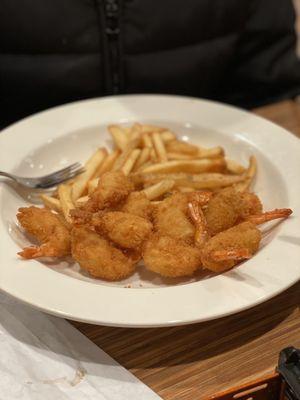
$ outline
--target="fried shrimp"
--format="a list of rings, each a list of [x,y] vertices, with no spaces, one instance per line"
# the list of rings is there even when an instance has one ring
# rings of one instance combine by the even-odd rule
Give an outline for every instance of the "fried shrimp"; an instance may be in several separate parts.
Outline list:
[[[247,192],[243,193],[237,191],[232,187],[229,188],[226,188],[214,195],[208,203],[207,209],[205,211],[205,217],[207,221],[208,230],[212,236],[233,226],[239,221],[246,219],[249,215],[262,213],[262,205],[259,199],[255,194]]]
[[[127,254],[114,246],[108,241],[95,232],[86,227],[74,227],[71,233],[72,256],[79,264],[82,269],[86,271],[92,276],[96,278],[100,278],[112,281],[123,279],[129,276],[134,272],[136,263],[140,259],[137,258],[135,253]]]
[[[31,206],[32,207],[19,208],[17,216],[18,220],[23,228],[30,234],[34,236],[42,244],[39,246],[33,246],[24,248],[22,252],[17,253],[24,258],[28,259],[42,257],[60,257],[70,254],[70,234],[65,224],[61,221],[60,217],[52,212],[48,209]]]
[[[74,225],[83,225],[88,223],[91,218],[92,214],[100,210],[115,208],[118,208],[119,203],[124,201],[128,196],[130,192],[134,189],[133,185],[125,175],[120,171],[114,171],[112,172],[107,172],[102,175],[97,187],[91,195],[88,201],[83,205],[72,210],[70,213]]]
[[[250,258],[258,250],[261,239],[261,233],[252,222],[244,222],[217,234],[206,242],[202,249],[202,255],[201,259],[204,267],[215,272],[221,272],[231,268],[243,259]]]
[[[190,202],[189,206],[191,217],[196,226],[195,239],[195,245],[201,249],[201,258],[203,267],[216,272],[222,272],[231,268],[243,259],[251,258],[258,249],[262,237],[261,233],[255,226],[279,218],[287,218],[293,211],[289,209],[279,209],[259,214],[247,216],[248,221],[240,223],[228,229],[218,233],[211,238],[207,229],[207,222],[200,206],[195,202]]]
[[[263,209],[263,208],[262,204],[258,196],[253,193],[247,192],[238,192],[239,198],[240,196],[240,201],[238,206],[239,218],[241,219],[245,219],[250,216],[252,215],[261,214]]]
[[[175,193],[161,202],[154,210],[154,225],[156,232],[163,236],[168,236],[174,239],[179,239],[187,242],[188,243],[192,243],[195,229],[192,223],[187,215],[188,207],[188,200],[186,195],[182,193]]]
[[[130,249],[139,249],[143,243],[149,236],[152,231],[152,224],[144,218],[128,213],[116,211],[103,213],[101,212],[94,214],[91,220],[91,225],[94,226],[97,232],[103,235],[119,246]]]
[[[156,233],[151,236],[149,240],[145,244],[143,250],[143,257],[146,268],[163,276],[168,277],[176,277],[191,276],[201,265],[201,251],[195,247],[189,245],[183,241],[178,240],[168,236],[162,236]]]
[[[141,192],[134,192],[130,193],[126,200],[121,209],[121,211],[144,218],[150,220],[151,220],[152,217],[153,207],[150,200],[146,197],[145,193]]]
[[[156,231],[161,235],[166,235],[175,239],[180,239],[192,245],[194,238],[195,228],[190,219],[188,207],[188,204],[191,199],[196,199],[200,204],[204,204],[210,200],[211,192],[204,192],[181,193],[175,193],[161,202],[156,208],[154,212],[154,226]]]
[[[100,179],[97,187],[93,193],[91,194],[90,198],[87,202],[82,208],[87,211],[95,212],[103,209],[113,207],[117,205],[121,202],[125,200],[131,191],[135,188],[128,178],[120,171],[113,171],[111,172],[107,172],[102,175]]]

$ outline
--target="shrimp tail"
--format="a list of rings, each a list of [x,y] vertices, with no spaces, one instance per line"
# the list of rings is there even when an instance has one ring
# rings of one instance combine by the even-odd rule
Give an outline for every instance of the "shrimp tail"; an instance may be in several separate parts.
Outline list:
[[[19,253],[17,254],[26,259],[33,259],[41,257],[53,257],[57,256],[55,249],[50,246],[46,244],[45,245],[39,246],[32,246],[24,248],[21,252],[17,252]]]
[[[259,225],[275,219],[283,218],[287,218],[288,217],[292,214],[292,210],[287,208],[283,208],[281,209],[277,209],[259,214],[253,215],[247,217],[246,220],[255,224],[255,225]]]
[[[208,232],[206,219],[202,210],[198,202],[196,201],[192,201],[188,204],[190,215],[192,220],[196,226],[195,237],[195,242],[199,247],[203,246],[205,242],[209,239],[209,234]]]

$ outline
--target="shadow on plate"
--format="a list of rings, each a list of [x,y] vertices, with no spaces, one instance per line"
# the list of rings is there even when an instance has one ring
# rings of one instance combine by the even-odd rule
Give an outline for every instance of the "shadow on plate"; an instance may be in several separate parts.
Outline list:
[[[283,236],[279,236],[279,239],[286,242],[299,246],[300,246],[300,237],[296,237],[285,235],[281,235]]]
[[[9,192],[14,192],[27,203],[29,203],[32,205],[41,205],[42,203],[40,197],[41,194],[45,194],[49,195],[53,192],[53,188],[48,190],[42,189],[32,189],[24,187],[11,180],[7,179],[0,179],[0,183],[6,185],[8,189]],[[26,204],[23,205],[26,206]]]

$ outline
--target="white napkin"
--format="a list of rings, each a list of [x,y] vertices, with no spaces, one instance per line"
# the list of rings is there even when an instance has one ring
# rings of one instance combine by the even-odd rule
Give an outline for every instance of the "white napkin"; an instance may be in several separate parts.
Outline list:
[[[0,400],[54,400],[125,400],[130,399],[157,400],[161,398],[155,393],[68,323],[64,320],[44,314],[18,302],[11,297],[0,292]]]

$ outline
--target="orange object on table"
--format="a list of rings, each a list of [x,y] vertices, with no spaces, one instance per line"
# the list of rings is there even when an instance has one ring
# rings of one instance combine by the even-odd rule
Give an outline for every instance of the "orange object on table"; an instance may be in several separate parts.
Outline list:
[[[207,400],[300,400],[300,350],[298,350],[293,347],[288,347],[280,352],[277,372],[272,374],[240,386],[232,388],[228,390],[209,397]]]

